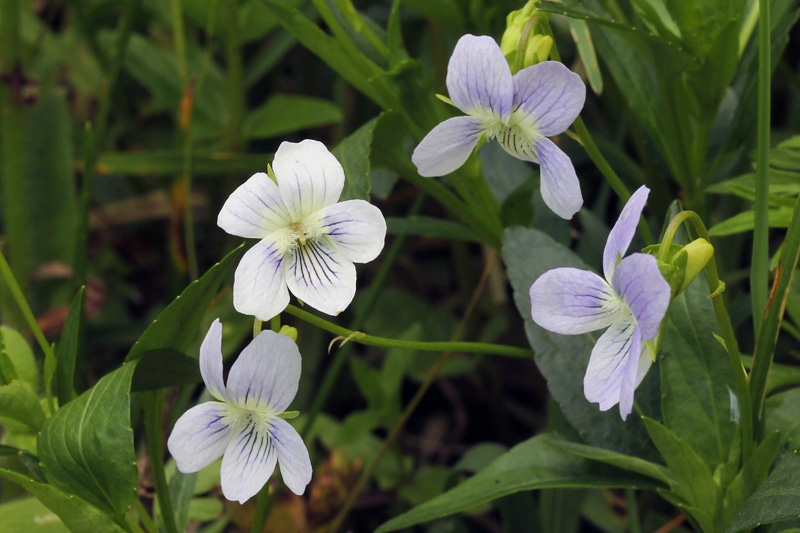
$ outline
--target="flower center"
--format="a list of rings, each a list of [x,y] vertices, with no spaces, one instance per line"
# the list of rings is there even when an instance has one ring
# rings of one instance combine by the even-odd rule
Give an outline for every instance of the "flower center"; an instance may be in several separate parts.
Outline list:
[[[279,246],[282,253],[291,253],[302,247],[314,244],[323,234],[322,229],[319,223],[313,220],[306,219],[306,220],[291,223],[283,229],[279,242]]]

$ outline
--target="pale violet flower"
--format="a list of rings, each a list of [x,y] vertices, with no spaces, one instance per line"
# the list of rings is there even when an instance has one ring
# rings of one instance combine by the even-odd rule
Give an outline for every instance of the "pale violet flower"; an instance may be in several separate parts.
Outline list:
[[[636,253],[622,259],[634,236],[639,218],[650,190],[643,186],[632,195],[610,233],[603,254],[604,279],[591,272],[573,268],[559,268],[547,271],[534,282],[530,289],[533,320],[541,327],[559,334],[581,334],[601,329],[608,328],[599,338],[592,351],[584,380],[584,394],[590,402],[598,403],[600,410],[606,411],[618,403],[623,421],[632,410],[634,391],[650,367],[653,359],[643,343],[655,338],[670,302],[670,287],[659,271],[656,258],[648,254]]]
[[[350,200],[337,203],[343,188],[345,178],[342,166],[321,142],[304,140],[299,143],[283,142],[277,150],[272,165],[277,184],[265,173],[256,173],[232,193],[223,206],[218,217],[218,225],[228,233],[245,238],[262,239],[244,255],[235,272],[233,296],[235,310],[267,321],[281,312],[289,302],[289,291],[305,303],[329,315],[339,314],[349,305],[355,293],[356,281],[355,263],[364,263],[373,260],[383,248],[387,225],[379,209],[363,200]]]
[[[436,126],[415,149],[412,159],[420,175],[428,177],[447,175],[463,165],[482,137],[488,140],[497,139],[506,152],[522,160],[538,163],[541,168],[541,194],[548,207],[561,217],[569,219],[581,208],[583,201],[577,176],[569,157],[547,138],[564,132],[579,114],[584,104],[586,90],[581,78],[559,62],[547,61],[524,68],[512,76],[509,66],[500,48],[490,36],[465,35],[459,39],[449,62],[446,80],[449,96],[456,107],[468,115],[449,119]]]
[[[226,385],[223,380],[223,362],[221,350],[222,325],[218,318],[210,328],[200,348],[200,370],[204,382],[215,400],[201,404],[186,411],[178,420],[168,440],[168,448],[181,472],[187,473],[200,471],[222,456],[221,485],[225,498],[243,503],[253,496],[265,485],[278,463],[284,483],[295,494],[302,495],[313,474],[308,452],[299,434],[287,421],[280,417],[295,397],[301,372],[301,357],[296,344],[289,337],[270,331],[263,331],[245,348],[230,369]]]

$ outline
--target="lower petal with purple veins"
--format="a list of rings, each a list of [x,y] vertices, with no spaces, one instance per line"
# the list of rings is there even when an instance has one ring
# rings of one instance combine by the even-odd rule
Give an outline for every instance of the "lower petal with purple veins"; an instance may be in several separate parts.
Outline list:
[[[254,413],[248,415],[245,422],[232,438],[224,453],[221,469],[221,484],[223,493],[226,499],[244,503],[258,492],[265,484],[273,473],[277,459],[273,441],[270,435],[268,423]]]
[[[300,436],[294,428],[285,420],[275,417],[271,422],[271,429],[274,445],[278,456],[279,466],[284,482],[291,491],[298,495],[302,495],[312,476],[312,467],[307,449]]]
[[[323,237],[318,240],[301,245],[286,255],[286,278],[289,289],[298,298],[312,307],[330,315],[336,315],[342,312],[350,303],[354,297],[356,285],[356,276],[354,264],[345,257],[327,237]]]
[[[289,302],[289,295],[285,279],[283,253],[278,241],[280,230],[268,236],[245,253],[235,272],[233,292],[233,301],[235,309],[240,313],[255,316],[264,321],[271,319],[283,310]]]

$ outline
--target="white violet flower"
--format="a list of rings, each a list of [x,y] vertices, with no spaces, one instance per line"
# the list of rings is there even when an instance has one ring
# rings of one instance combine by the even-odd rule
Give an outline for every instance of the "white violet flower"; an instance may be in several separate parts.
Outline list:
[[[262,239],[243,256],[236,270],[233,290],[234,306],[237,311],[266,321],[280,313],[289,304],[289,291],[305,303],[329,315],[339,314],[349,305],[355,293],[356,283],[355,264],[372,261],[383,249],[387,223],[379,209],[363,200],[350,200],[337,203],[343,188],[345,178],[342,166],[321,142],[305,139],[299,143],[283,142],[277,150],[272,165],[277,184],[265,173],[256,173],[230,195],[219,213],[218,224],[226,232],[241,237]]]
[[[414,151],[412,159],[421,176],[431,177],[449,174],[463,165],[482,138],[497,139],[506,152],[517,158],[539,164],[541,168],[541,194],[546,205],[562,218],[569,219],[582,207],[582,197],[578,179],[569,157],[547,138],[564,132],[579,114],[584,105],[586,88],[580,77],[559,62],[547,61],[527,67],[513,75],[501,49],[491,37],[467,35],[460,38],[449,61],[446,80],[449,95],[454,105],[468,115],[447,119],[431,130]]]
[[[296,344],[289,337],[270,331],[264,331],[251,341],[231,367],[226,385],[223,380],[223,362],[221,350],[222,324],[218,318],[210,328],[200,348],[200,370],[204,382],[215,400],[201,404],[186,411],[178,420],[168,440],[168,448],[181,472],[188,473],[200,471],[222,456],[221,483],[223,494],[229,500],[244,503],[263,487],[279,462],[283,481],[292,492],[301,496],[312,477],[312,467],[307,449],[298,433],[287,421],[280,417],[295,397],[301,372],[301,357]]]

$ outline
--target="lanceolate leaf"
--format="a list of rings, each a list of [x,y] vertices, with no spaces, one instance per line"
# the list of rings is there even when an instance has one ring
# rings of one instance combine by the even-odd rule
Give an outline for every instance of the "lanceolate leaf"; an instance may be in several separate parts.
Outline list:
[[[126,361],[134,361],[142,357],[145,353],[156,350],[167,350],[184,351],[199,331],[200,323],[216,293],[218,288],[229,272],[235,266],[243,251],[243,247],[240,246],[207,271],[200,279],[192,283],[165,309],[158,316],[134,345],[126,357]]]
[[[342,122],[342,112],[336,105],[331,102],[321,99],[303,96],[276,94],[271,97],[261,106],[248,115],[244,125],[244,136],[248,138],[269,138],[294,132],[302,129],[318,127],[328,124]]]
[[[524,321],[528,339],[536,354],[535,362],[547,380],[551,392],[559,403],[566,418],[589,444],[613,450],[620,453],[653,459],[657,456],[642,424],[637,417],[629,417],[627,422],[622,421],[616,407],[606,412],[599,411],[597,405],[589,403],[583,393],[583,379],[594,342],[592,335],[559,335],[540,328],[532,321],[529,289],[533,282],[547,270],[560,267],[586,268],[580,259],[568,249],[540,231],[518,227],[513,227],[506,230],[503,236],[503,257],[514,292],[514,299],[518,310]],[[660,416],[657,389],[658,377],[652,368],[636,392],[636,403],[649,415]]]
[[[74,494],[113,516],[121,516],[127,511],[134,497],[138,479],[132,432],[130,428],[130,385],[136,363],[127,363],[104,377],[98,383],[55,413],[44,425],[37,441],[37,452],[49,482],[66,492]]]
[[[38,430],[45,421],[45,415],[40,406],[38,397],[27,383],[18,379],[14,379],[10,383],[0,386],[0,417],[5,417],[29,426],[32,430]]]
[[[83,304],[85,287],[82,287],[74,298],[65,321],[60,341],[57,346],[56,359],[56,389],[59,405],[64,405],[76,396],[75,381],[75,373],[78,367],[78,351],[80,344],[81,321],[83,312]]]
[[[125,531],[108,516],[82,499],[68,493],[63,492],[52,485],[37,482],[19,473],[4,469],[0,469],[0,476],[21,486],[35,497],[50,510],[57,515],[70,530],[76,532],[97,532],[120,533]]]
[[[704,274],[694,280],[688,288],[672,302],[660,355],[663,423],[678,436],[688,442],[712,470],[729,459],[728,451],[739,417],[747,415],[740,412],[734,394],[735,384],[726,351],[714,336],[719,332],[711,302],[708,296],[708,285]]]
[[[796,450],[784,455],[775,469],[766,480],[745,503],[733,519],[727,530],[730,533],[752,528],[758,525],[786,520],[800,516],[800,478],[797,474],[800,469],[800,452]]]
[[[341,142],[332,152],[342,165],[345,173],[345,186],[340,200],[357,199],[369,200],[371,185],[369,176],[371,171],[370,158],[372,150],[372,140],[375,129],[383,115],[379,115],[365,124]]]
[[[539,435],[517,445],[474,476],[451,490],[382,525],[376,532],[382,533],[401,529],[466,510],[515,492],[545,488],[580,488],[584,487],[633,488],[655,488],[655,484],[645,477],[581,458],[554,446],[546,435]]]

